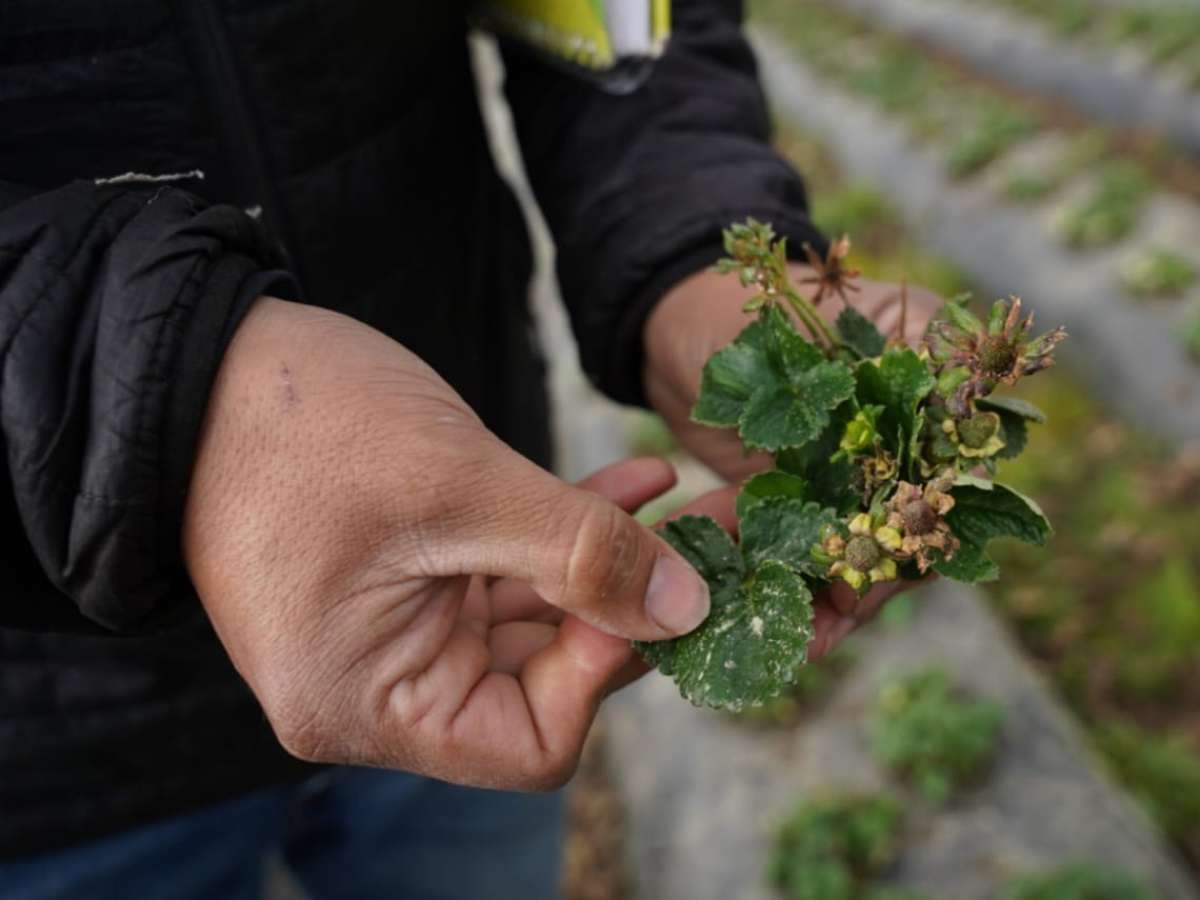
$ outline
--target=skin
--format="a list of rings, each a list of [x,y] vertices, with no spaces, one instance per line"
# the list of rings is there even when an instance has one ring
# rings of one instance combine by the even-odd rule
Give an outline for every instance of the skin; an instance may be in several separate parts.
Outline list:
[[[283,747],[304,760],[392,767],[470,785],[532,790],[556,788],[570,778],[599,703],[612,691],[645,673],[628,639],[663,639],[692,630],[709,611],[707,586],[676,552],[629,514],[674,485],[674,472],[660,459],[618,462],[573,486],[556,479],[502,444],[433,369],[380,332],[335,313],[264,297],[257,300],[225,355],[209,402],[185,511],[183,553],[192,581],[231,659],[260,702]],[[663,300],[645,327],[647,394],[686,446],[728,478],[740,478],[763,460],[744,458],[734,435],[695,427],[687,418],[704,360],[744,327],[742,288],[705,272],[682,283]],[[819,601],[813,652],[818,657],[876,610],[888,592],[878,589],[862,602],[835,590]],[[701,497],[679,513],[708,514],[732,530],[735,486]]]

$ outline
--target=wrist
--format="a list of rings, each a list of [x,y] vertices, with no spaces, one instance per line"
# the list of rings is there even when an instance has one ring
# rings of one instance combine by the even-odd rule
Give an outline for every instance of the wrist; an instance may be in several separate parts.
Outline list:
[[[751,321],[742,308],[753,295],[753,289],[743,286],[735,276],[719,274],[709,267],[680,281],[665,294],[648,316],[642,332],[644,353],[643,378],[646,394],[652,406],[661,410],[661,403],[655,400],[667,392],[690,405],[698,392],[702,370],[709,357],[730,342]],[[793,284],[813,274],[812,267],[794,262],[789,268]],[[825,303],[820,308],[821,314],[830,319],[836,315],[835,304]]]

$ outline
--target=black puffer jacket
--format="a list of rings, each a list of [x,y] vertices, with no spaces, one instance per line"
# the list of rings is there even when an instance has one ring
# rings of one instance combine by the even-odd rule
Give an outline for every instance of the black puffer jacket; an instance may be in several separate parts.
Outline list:
[[[177,543],[198,426],[222,351],[251,300],[269,292],[342,310],[390,334],[432,363],[505,439],[533,458],[547,460],[546,411],[525,305],[529,255],[522,219],[488,152],[467,55],[465,9],[455,4],[352,0],[5,0],[0,12],[0,529],[0,856],[38,852],[297,775],[304,767],[281,752],[255,702],[226,659],[188,585]],[[716,258],[721,224],[749,213],[772,220],[797,243],[820,238],[808,226],[802,183],[767,147],[767,121],[751,58],[738,30],[739,2],[677,2],[675,40],[647,85],[629,97],[609,96],[510,49],[508,88],[532,180],[559,246],[559,272],[587,370],[605,390],[622,401],[639,401],[639,329],[648,309],[668,285]],[[143,178],[193,172],[184,179]]]

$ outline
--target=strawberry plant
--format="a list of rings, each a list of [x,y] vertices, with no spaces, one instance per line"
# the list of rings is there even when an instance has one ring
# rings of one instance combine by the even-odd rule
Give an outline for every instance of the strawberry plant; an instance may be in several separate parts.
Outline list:
[[[1196,276],[1195,268],[1189,260],[1172,251],[1161,248],[1150,248],[1128,259],[1122,267],[1121,274],[1125,287],[1134,295],[1140,297],[1173,297],[1184,293],[1194,281]]]
[[[850,900],[870,894],[869,880],[895,861],[900,848],[900,833],[903,822],[903,806],[887,794],[837,797],[801,805],[783,825],[777,835],[768,867],[768,879],[790,900]]]
[[[928,669],[884,686],[877,700],[871,722],[871,736],[875,755],[882,764],[904,776],[932,803],[941,804],[948,800],[956,788],[978,775],[994,754],[1002,718],[1000,709],[993,704],[967,701],[957,696],[947,674],[939,669]]]
[[[1070,246],[1079,248],[1105,246],[1123,238],[1133,229],[1152,186],[1150,178],[1139,166],[1122,161],[1110,164],[1099,173],[1098,181],[1091,194],[1079,203],[1064,210],[1056,224],[1062,236]]]
[[[993,479],[998,461],[1020,453],[1029,421],[1043,421],[1043,413],[1025,402],[992,395],[997,388],[1052,366],[1054,348],[1066,335],[1060,328],[1035,337],[1018,298],[997,301],[982,320],[959,298],[944,305],[916,349],[887,338],[853,306],[856,274],[844,264],[850,241],[836,240],[823,260],[807,249],[815,271],[808,296],[789,278],[787,248],[769,225],[750,220],[725,231],[726,256],[717,267],[756,291],[745,307],[753,321],[729,344],[706,363],[692,419],[712,427],[734,429],[746,448],[770,452],[775,466],[747,480],[737,498],[738,541],[707,516],[686,516],[666,524],[662,534],[707,579],[713,610],[701,627],[679,639],[637,645],[647,661],[675,679],[683,695],[695,704],[735,711],[774,699],[796,680],[813,636],[813,594],[839,580],[863,595],[875,582],[919,578],[932,571],[967,583],[995,579],[999,571],[985,549],[992,538],[1011,537],[1041,545],[1052,532],[1036,503]],[[819,314],[817,302],[843,305],[833,325]]]

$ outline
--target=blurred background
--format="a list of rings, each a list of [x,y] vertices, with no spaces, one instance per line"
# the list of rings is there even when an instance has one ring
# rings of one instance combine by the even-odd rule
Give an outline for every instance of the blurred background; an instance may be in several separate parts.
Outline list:
[[[794,694],[775,707],[739,717],[692,710],[665,679],[652,675],[607,706],[573,793],[567,893],[571,900],[775,897],[1194,897],[1200,880],[1200,137],[1200,3],[1110,0],[751,0],[751,28],[776,116],[778,146],[807,178],[816,222],[828,235],[851,234],[854,264],[870,277],[906,278],[950,296],[967,289],[983,300],[1018,292],[1033,307],[1043,328],[1065,323],[1072,335],[1058,369],[1022,384],[1022,392],[1050,415],[1002,477],[1039,500],[1058,530],[1049,547],[998,546],[1004,578],[979,593],[944,584],[901,599],[834,658],[810,669]],[[532,206],[526,205],[541,246],[536,301],[540,331],[550,350],[562,474],[572,479],[631,452],[667,455],[681,470],[681,486],[643,515],[648,522],[714,484],[710,475],[679,452],[655,416],[614,407],[592,392],[580,374],[550,273],[552,248]],[[493,49],[483,37],[474,46],[498,157],[515,184],[523,179],[495,86],[500,75]],[[792,871],[816,845],[822,857],[844,856],[843,875]],[[899,815],[863,812],[863,797],[898,804]]]

